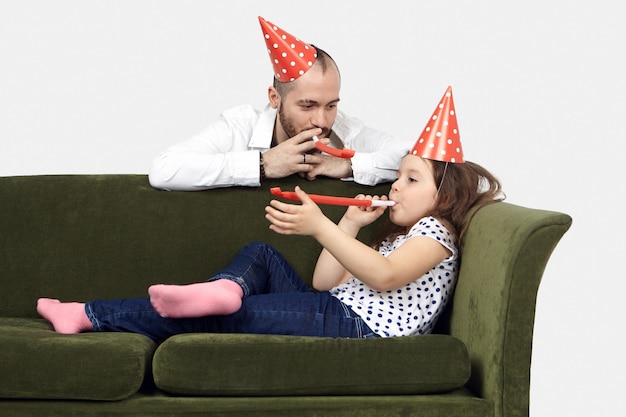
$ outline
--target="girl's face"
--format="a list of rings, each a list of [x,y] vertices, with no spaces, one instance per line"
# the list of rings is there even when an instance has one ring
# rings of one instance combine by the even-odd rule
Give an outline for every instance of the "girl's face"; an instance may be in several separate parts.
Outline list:
[[[397,180],[392,184],[389,196],[389,198],[397,203],[390,208],[389,215],[390,220],[395,224],[400,226],[411,227],[420,219],[425,216],[429,215],[436,202],[437,186],[434,179],[432,165],[429,160],[409,154],[404,157],[397,172]]]

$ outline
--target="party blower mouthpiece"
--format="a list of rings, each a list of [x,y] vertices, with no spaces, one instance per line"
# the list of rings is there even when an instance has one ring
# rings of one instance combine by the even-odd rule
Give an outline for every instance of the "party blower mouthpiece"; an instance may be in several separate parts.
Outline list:
[[[318,204],[334,205],[343,206],[351,206],[374,207],[386,206],[390,207],[396,204],[394,201],[386,200],[358,199],[354,198],[338,197],[312,194],[308,194],[309,198]],[[281,187],[274,187],[269,190],[274,196],[297,201],[301,201],[295,192],[281,191]]]

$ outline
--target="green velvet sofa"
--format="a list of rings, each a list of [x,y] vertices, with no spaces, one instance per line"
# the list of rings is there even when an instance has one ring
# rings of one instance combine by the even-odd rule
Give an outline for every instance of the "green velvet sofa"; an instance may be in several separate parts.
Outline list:
[[[505,417],[528,416],[530,365],[536,292],[545,266],[559,240],[569,227],[572,219],[566,214],[498,203],[478,211],[467,234],[456,292],[434,335],[401,338],[356,340],[284,336],[217,334],[186,334],[173,337],[158,345],[141,335],[121,333],[56,334],[35,312],[36,299],[43,296],[69,300],[146,296],[148,285],[155,283],[187,283],[203,280],[228,263],[240,248],[251,241],[265,241],[280,249],[305,280],[310,277],[320,247],[312,238],[278,235],[270,231],[263,214],[273,185],[289,191],[298,183],[309,193],[345,196],[388,193],[389,184],[367,187],[328,178],[307,182],[297,177],[269,182],[258,188],[235,188],[196,192],[168,192],[151,189],[145,175],[63,175],[0,177],[0,416],[360,416],[424,416]],[[322,206],[329,217],[338,220],[345,208]],[[372,239],[380,227],[379,221],[359,236],[365,241]]]

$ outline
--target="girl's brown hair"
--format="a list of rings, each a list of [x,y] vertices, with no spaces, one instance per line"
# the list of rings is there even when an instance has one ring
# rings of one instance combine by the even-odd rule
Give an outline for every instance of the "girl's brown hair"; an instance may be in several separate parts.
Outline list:
[[[461,163],[448,163],[439,161],[429,160],[433,169],[433,175],[435,182],[439,186],[436,205],[430,215],[444,222],[457,237],[459,248],[472,218],[467,215],[471,208],[479,209],[485,205],[504,200],[505,196],[499,180],[487,170],[478,164],[468,161]],[[378,248],[385,239],[393,239],[400,234],[406,233],[406,228],[395,225],[391,221],[373,247]]]

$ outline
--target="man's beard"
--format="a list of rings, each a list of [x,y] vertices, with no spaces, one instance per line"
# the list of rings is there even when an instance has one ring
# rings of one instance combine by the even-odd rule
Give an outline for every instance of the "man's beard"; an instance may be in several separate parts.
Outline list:
[[[299,133],[303,131],[315,128],[317,126],[309,126],[304,128],[299,131],[296,128],[293,120],[282,107],[282,102],[278,108],[278,114],[279,120],[283,130],[286,134],[289,139],[295,136]],[[330,132],[330,128],[322,127],[322,134],[318,137],[328,137]]]

